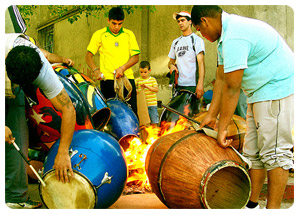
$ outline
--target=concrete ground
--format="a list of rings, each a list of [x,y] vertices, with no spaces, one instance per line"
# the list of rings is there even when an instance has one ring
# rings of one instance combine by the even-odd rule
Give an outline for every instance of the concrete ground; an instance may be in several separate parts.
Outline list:
[[[111,209],[168,209],[158,198],[154,193],[148,193],[144,194],[141,194],[123,195],[109,208]],[[32,199],[41,201],[38,188],[38,184],[30,184],[29,187],[29,194],[31,198]],[[285,198],[282,203],[281,209],[286,209],[291,208],[294,202],[294,198]],[[265,207],[266,203],[264,195],[262,195],[260,200],[259,203],[261,209]],[[289,179],[289,186],[293,185],[293,177]],[[40,209],[45,209],[47,208],[43,205]]]

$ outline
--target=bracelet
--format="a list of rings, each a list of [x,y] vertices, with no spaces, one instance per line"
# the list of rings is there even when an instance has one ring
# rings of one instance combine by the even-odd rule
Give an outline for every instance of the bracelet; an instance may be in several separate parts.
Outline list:
[[[97,70],[99,70],[99,68],[97,68],[92,71],[95,72]]]
[[[98,79],[99,80],[106,80],[104,78],[104,74],[102,72],[100,76]]]

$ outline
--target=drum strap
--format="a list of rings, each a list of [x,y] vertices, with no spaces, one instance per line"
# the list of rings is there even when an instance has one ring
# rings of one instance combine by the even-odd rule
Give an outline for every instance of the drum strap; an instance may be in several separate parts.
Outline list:
[[[195,58],[196,64],[196,78],[195,79],[196,83],[196,87],[198,82],[199,76],[199,72],[198,74],[199,69],[199,65],[198,64],[196,50],[195,49],[194,38],[195,37],[191,36],[192,44],[196,59]]]

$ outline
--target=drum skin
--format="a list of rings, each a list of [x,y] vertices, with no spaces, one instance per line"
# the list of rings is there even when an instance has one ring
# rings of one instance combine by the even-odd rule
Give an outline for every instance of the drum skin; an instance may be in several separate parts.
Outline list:
[[[119,144],[113,137],[106,133],[95,130],[79,130],[74,132],[73,140],[70,146],[71,153],[70,151],[71,158],[71,162],[73,170],[80,172],[89,179],[89,180],[97,190],[97,203],[95,208],[107,208],[113,204],[121,195],[127,180],[127,165],[124,153]],[[46,173],[52,169],[59,145],[60,141],[58,140],[52,147],[49,152],[44,164],[44,172]],[[100,188],[99,186],[106,172],[108,176],[112,176],[111,183],[103,184]],[[86,159],[82,158],[86,156]]]
[[[201,133],[191,130],[181,131],[165,135],[156,140],[151,146],[147,154],[145,165],[146,171],[153,191],[164,204],[170,208],[197,208],[226,209],[239,209],[244,207],[247,203],[250,197],[251,187],[250,177],[245,167],[245,164],[235,152],[230,148],[223,149],[217,144],[216,140]]]
[[[133,136],[138,137],[139,129],[139,124],[137,116],[135,114],[130,107],[127,106],[123,101],[115,99],[108,99],[107,102],[108,105],[111,110],[111,117],[104,131],[115,137],[123,147],[124,150],[126,150],[127,139],[132,137]]]
[[[187,90],[180,90],[178,94],[173,98],[171,100],[167,105],[173,109],[178,111],[190,117],[200,112],[200,100],[198,99],[197,98],[195,94]],[[167,130],[172,128],[174,127],[176,122],[178,121],[180,116],[177,114],[167,110],[168,109],[164,109],[160,117],[160,122],[161,126],[164,130],[161,131],[163,132],[166,128]],[[167,126],[163,123],[171,123]]]
[[[40,185],[39,188],[40,195],[46,207],[52,209],[93,209],[98,201],[96,201],[97,197],[96,190],[90,181],[82,174],[76,171],[73,172],[73,176],[70,182],[66,183],[63,183],[57,180],[54,169],[49,171],[43,176],[43,180],[47,186]]]
[[[46,98],[40,89],[33,86],[29,88],[24,88],[24,92],[30,101],[32,105],[26,105],[26,115],[28,119],[29,128],[35,130],[37,138],[43,143],[47,143],[55,141],[60,138],[61,116],[61,112],[57,111],[53,106],[50,100]],[[65,89],[69,96],[72,102],[76,112],[76,121],[74,130],[87,129],[93,129],[94,127],[91,116],[89,112],[88,106],[80,91],[77,86],[60,74],[58,73],[57,75],[59,79],[63,84]]]

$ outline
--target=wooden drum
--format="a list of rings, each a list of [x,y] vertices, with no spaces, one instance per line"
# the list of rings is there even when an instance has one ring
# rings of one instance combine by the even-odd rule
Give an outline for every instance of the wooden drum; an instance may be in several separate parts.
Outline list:
[[[249,175],[243,162],[235,152],[230,148],[222,149],[216,142],[216,140],[201,133],[191,130],[184,130],[163,136],[157,140],[150,148],[146,158],[146,170],[153,191],[164,204],[170,208],[198,208],[225,209],[244,208],[249,199],[251,190],[251,184]]]
[[[235,149],[241,153],[243,149],[244,142],[244,138],[246,131],[246,123],[245,119],[237,115],[233,115],[227,129],[228,133],[227,135],[229,136],[238,135],[237,138],[234,139],[232,143],[232,145]],[[203,120],[207,113],[208,112],[201,112],[201,113],[194,116],[193,119],[194,119],[200,122]]]

